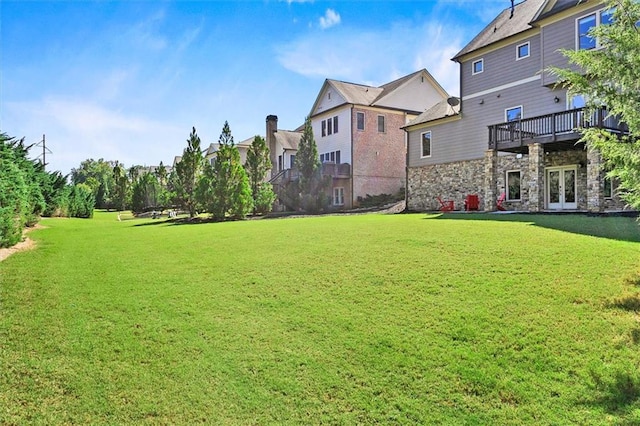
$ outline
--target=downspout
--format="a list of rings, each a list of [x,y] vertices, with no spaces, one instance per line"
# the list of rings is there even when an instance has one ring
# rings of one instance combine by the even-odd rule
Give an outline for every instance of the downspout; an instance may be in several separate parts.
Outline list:
[[[409,134],[407,128],[402,128],[405,132],[405,207],[404,211],[406,214],[409,210],[408,208],[409,194]],[[406,120],[406,112],[405,114],[405,122]]]
[[[355,197],[354,190],[354,173],[355,165],[354,150],[354,146],[353,133],[354,135],[353,126],[353,118],[354,106],[353,103],[351,107],[350,118],[350,135],[351,157],[351,166],[350,170],[351,178],[351,198],[352,200],[351,205],[351,209],[355,208],[354,207],[354,201]]]

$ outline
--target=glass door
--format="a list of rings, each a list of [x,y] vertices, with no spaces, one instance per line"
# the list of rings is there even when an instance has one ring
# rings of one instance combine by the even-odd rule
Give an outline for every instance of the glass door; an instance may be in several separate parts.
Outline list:
[[[546,177],[547,201],[547,207],[552,210],[577,209],[576,182],[577,184],[577,170],[576,166],[571,166],[567,167],[547,168]]]

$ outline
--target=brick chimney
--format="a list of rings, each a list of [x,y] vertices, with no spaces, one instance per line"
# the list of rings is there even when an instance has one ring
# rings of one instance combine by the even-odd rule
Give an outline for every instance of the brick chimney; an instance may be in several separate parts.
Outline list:
[[[275,115],[268,115],[266,118],[266,140],[269,150],[269,156],[272,166],[271,173],[271,177],[274,177],[278,172],[277,167],[277,163],[276,142],[274,133],[277,132],[277,127],[278,117]]]

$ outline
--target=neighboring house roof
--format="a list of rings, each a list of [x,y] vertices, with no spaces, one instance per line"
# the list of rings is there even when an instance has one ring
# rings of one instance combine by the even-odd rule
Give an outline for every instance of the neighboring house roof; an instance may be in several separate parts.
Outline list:
[[[440,119],[460,115],[460,98],[452,97],[438,103],[418,116],[402,128],[407,128],[413,126],[426,123]],[[456,106],[451,106],[450,102],[455,105]]]
[[[177,163],[178,163],[182,160],[182,156],[175,156],[173,162],[173,167],[175,167]]]
[[[255,137],[255,136],[252,137],[244,140],[240,142],[233,144],[240,149],[242,148],[244,149],[248,149],[251,145]],[[205,156],[209,156],[214,154],[219,148],[220,144],[217,142],[210,144],[205,153]]]
[[[274,134],[276,141],[286,150],[295,150],[297,151],[302,134],[301,132],[293,131],[281,130],[277,130]]]
[[[448,97],[448,94],[426,69],[422,69],[408,75],[377,87],[353,83],[330,79],[326,79],[324,84],[311,110],[311,115],[314,115],[322,96],[326,91],[328,87],[332,88],[344,99],[344,103],[356,105],[383,107],[392,107],[384,102],[388,99],[388,97],[405,86],[412,80],[421,76],[425,77],[442,97]]]
[[[512,9],[509,7],[503,11],[469,43],[457,54],[452,59],[459,62],[459,58],[479,49],[520,33],[532,28],[531,22],[547,1],[543,0],[526,0],[514,6],[513,11],[513,16],[511,16]]]

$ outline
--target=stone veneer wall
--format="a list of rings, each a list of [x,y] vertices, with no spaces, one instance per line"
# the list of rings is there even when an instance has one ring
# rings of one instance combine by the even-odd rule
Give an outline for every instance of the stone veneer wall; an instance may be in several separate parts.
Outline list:
[[[479,198],[479,203],[481,210],[484,203],[484,183],[485,163],[484,159],[473,160],[409,168],[408,181],[408,202],[407,209],[415,211],[439,210],[440,204],[436,197],[440,197],[444,200],[454,200],[455,210],[463,210],[465,197],[470,194],[477,194]]]
[[[515,200],[511,201],[507,200],[503,201],[503,206],[506,210],[513,211],[530,211],[530,187],[529,183],[533,175],[529,167],[529,155],[522,155],[520,159],[515,155],[499,155],[497,160],[496,189],[496,200],[502,193],[506,191],[507,186],[506,181],[506,171],[520,171],[521,193],[520,200]],[[492,207],[495,211],[495,203]]]
[[[519,158],[514,154],[499,154],[488,151],[483,159],[409,168],[408,183],[408,209],[415,211],[428,211],[439,210],[438,195],[444,200],[454,200],[455,210],[463,210],[465,195],[478,194],[480,203],[480,209],[495,210],[496,202],[485,197],[497,199],[506,189],[506,171],[521,171],[521,199],[517,201],[506,201],[502,204],[507,210],[518,211],[540,211],[545,209],[545,168],[563,166],[577,165],[577,196],[578,210],[600,211],[625,210],[625,203],[615,195],[615,184],[613,198],[603,199],[595,192],[603,190],[602,177],[604,173],[599,170],[599,164],[591,154],[587,159],[587,151],[579,149],[545,153],[542,145],[532,151],[543,164],[538,164],[530,155],[524,154]],[[597,207],[599,200],[601,207]]]

